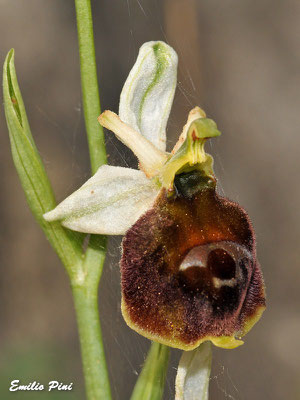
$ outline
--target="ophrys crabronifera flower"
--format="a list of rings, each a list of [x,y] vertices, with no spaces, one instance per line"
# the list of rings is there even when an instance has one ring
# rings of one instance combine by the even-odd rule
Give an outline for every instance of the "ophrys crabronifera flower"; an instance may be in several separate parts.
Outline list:
[[[115,235],[125,234],[122,246],[121,272],[122,286],[122,313],[128,325],[141,334],[155,341],[185,350],[192,350],[208,339],[220,347],[233,348],[243,343],[241,339],[260,317],[265,307],[264,283],[256,255],[254,231],[246,212],[237,204],[219,195],[216,190],[216,178],[213,171],[213,158],[204,151],[205,140],[221,135],[215,123],[197,106],[192,110],[177,143],[171,153],[166,152],[166,126],[176,86],[177,55],[172,48],[162,42],[149,42],[142,46],[137,60],[124,86],[120,99],[119,116],[110,111],[105,111],[99,118],[99,122],[118,136],[138,157],[140,170],[109,166],[103,166],[78,190],[45,216],[48,221],[59,220],[65,227],[82,232]]]

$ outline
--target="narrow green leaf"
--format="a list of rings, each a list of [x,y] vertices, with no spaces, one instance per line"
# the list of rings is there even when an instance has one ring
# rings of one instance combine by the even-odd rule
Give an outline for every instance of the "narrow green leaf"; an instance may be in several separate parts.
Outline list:
[[[169,347],[152,341],[151,347],[148,353],[145,363],[136,383],[130,400],[158,400],[162,399],[164,388],[166,374],[168,365],[169,355]]]
[[[3,86],[5,114],[8,127],[12,154],[14,163],[22,185],[27,201],[32,212],[53,247],[67,269],[69,273],[74,274],[77,266],[81,261],[81,242],[75,234],[66,230],[58,223],[48,223],[43,218],[44,213],[55,208],[56,204],[52,189],[33,139],[28,122],[24,105],[18,84],[16,74],[14,63],[14,50],[12,49],[8,54],[4,63]]]

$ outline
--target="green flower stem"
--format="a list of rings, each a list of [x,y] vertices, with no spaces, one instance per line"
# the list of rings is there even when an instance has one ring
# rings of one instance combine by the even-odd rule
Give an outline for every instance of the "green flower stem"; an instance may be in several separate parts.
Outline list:
[[[88,399],[103,400],[111,399],[110,387],[102,339],[97,300],[98,287],[101,276],[106,253],[106,237],[91,235],[84,261],[84,281],[78,285],[78,278],[73,287],[73,293],[79,332],[87,395]],[[97,75],[91,6],[90,0],[75,0],[79,48],[81,75],[82,96],[86,130],[88,141],[92,174],[94,174],[101,165],[105,164],[107,160],[103,129],[98,123],[97,118],[101,112]]]
[[[103,129],[98,123],[97,118],[101,112],[99,95],[95,54],[91,5],[90,0],[75,0],[77,23],[81,72],[81,78],[83,105],[86,129],[88,140],[92,173],[94,174],[101,165],[106,163],[107,160],[106,155]]]
[[[90,251],[86,256],[83,265],[84,273],[82,277],[79,276],[72,281],[72,289],[76,312],[80,341],[87,396],[88,399],[98,400],[100,399],[107,400],[111,399],[109,380],[105,359],[98,309],[98,287],[102,272],[105,255],[105,251],[102,252],[102,257],[99,258],[99,249],[105,248],[105,238],[94,236],[90,242]]]
[[[161,400],[163,395],[164,388],[166,375],[168,366],[169,354],[169,347],[155,342],[152,343],[142,370],[139,376],[135,386],[130,400]]]

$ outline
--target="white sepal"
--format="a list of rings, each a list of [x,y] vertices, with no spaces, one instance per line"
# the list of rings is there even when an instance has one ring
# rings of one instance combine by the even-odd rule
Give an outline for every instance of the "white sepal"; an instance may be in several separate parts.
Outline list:
[[[88,180],[83,186],[68,197],[53,210],[45,214],[44,217],[49,222],[57,220],[61,221],[62,225],[70,229],[81,232],[100,234],[119,235],[123,235],[136,221],[141,215],[151,207],[159,190],[156,185],[146,178],[143,172],[133,169],[104,165],[99,168],[95,175]]]
[[[197,349],[190,351],[184,351],[181,357],[178,368],[176,379],[176,391],[175,400],[208,400],[208,392],[212,357],[211,342],[203,342]]]
[[[176,52],[169,46],[165,43],[160,41],[154,41],[146,43],[141,47],[136,61],[125,83],[120,97],[119,112],[120,118],[130,126],[141,133],[159,149],[165,151],[166,147],[166,127],[173,100],[176,87],[177,77],[177,68],[178,58]]]

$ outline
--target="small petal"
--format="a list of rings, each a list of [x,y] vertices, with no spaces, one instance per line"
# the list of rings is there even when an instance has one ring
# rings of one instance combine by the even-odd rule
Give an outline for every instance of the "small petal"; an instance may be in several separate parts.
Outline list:
[[[45,214],[44,217],[48,222],[60,220],[64,226],[73,230],[81,232],[116,235],[123,235],[147,209],[151,207],[158,192],[157,186],[145,177],[143,172],[127,168],[116,167],[104,165],[98,169],[95,175],[91,178],[79,189],[62,202],[53,210]]]
[[[107,110],[100,115],[98,119],[99,123],[104,127],[114,132],[120,141],[122,141],[126,146],[130,148],[137,157],[139,159],[141,168],[149,178],[158,174],[159,170],[166,161],[168,157],[166,153],[159,150],[148,140],[145,137],[122,121],[120,119],[116,114],[111,111]]]
[[[212,356],[211,345],[209,342],[205,342],[196,349],[192,351],[184,351],[179,363],[176,379],[176,391],[175,400],[208,400],[208,393]]]
[[[166,147],[166,127],[176,87],[177,75],[177,66],[178,60],[176,52],[169,46],[165,43],[160,41],[156,42],[152,41],[144,44],[140,49],[137,60],[128,77],[123,88],[120,99],[119,114],[121,119],[133,128],[141,133],[159,149],[165,151]]]

